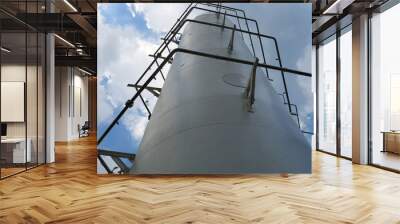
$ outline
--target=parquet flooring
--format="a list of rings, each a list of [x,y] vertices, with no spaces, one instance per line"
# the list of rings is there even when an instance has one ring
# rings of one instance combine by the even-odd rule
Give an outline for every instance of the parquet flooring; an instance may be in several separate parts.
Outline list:
[[[58,144],[56,148],[56,163],[39,167],[24,173],[0,181],[0,223],[375,223],[400,223],[400,175],[368,166],[354,165],[349,161],[318,152],[313,152],[313,175],[291,175],[287,178],[276,175],[182,176],[140,176],[136,177],[116,176],[96,176],[96,156],[95,139],[91,137],[68,144]]]
[[[21,168],[3,168],[5,167],[1,168],[1,173],[2,177],[6,177],[17,173],[25,170],[25,167]]]

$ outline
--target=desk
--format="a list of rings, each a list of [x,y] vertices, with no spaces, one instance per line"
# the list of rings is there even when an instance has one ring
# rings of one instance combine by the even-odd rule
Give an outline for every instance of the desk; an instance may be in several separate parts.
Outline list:
[[[8,138],[4,139],[1,139],[1,156],[6,162],[7,163],[22,163],[31,162],[31,145],[32,143],[30,138],[27,139],[27,148],[25,151],[25,138]]]
[[[400,154],[400,132],[398,131],[394,132],[390,131],[385,131],[387,132],[382,132],[383,134],[383,148],[382,152],[390,152],[398,154]]]

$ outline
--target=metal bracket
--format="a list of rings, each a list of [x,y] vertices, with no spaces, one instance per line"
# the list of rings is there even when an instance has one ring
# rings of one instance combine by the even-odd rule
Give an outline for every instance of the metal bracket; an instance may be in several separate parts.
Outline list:
[[[160,55],[156,56],[152,54],[147,55],[155,59],[159,58],[164,59],[166,58]],[[173,58],[170,58],[168,61],[169,64],[172,64],[173,60]]]
[[[217,3],[217,7],[216,5],[217,9],[217,19],[219,19],[221,8],[219,4],[221,3]]]
[[[245,93],[247,100],[248,111],[250,112],[254,112],[254,107],[255,97],[256,79],[256,72],[259,60],[257,57],[256,58],[252,67],[252,69],[248,83]]]
[[[232,53],[233,48],[234,38],[236,27],[236,25],[233,26],[231,37],[230,40],[228,47],[229,54],[230,53]]]
[[[224,30],[225,23],[225,19],[226,11],[225,9],[223,17],[222,30]]]
[[[128,99],[125,104],[125,106],[129,108],[133,107],[134,103],[134,100],[130,99]]]
[[[175,44],[179,45],[179,41],[181,41],[175,36],[171,38],[171,42],[175,43]],[[168,41],[164,38],[160,38],[161,40],[166,41]]]
[[[130,87],[139,88],[143,88],[147,90],[154,95],[154,96],[159,97],[161,93],[161,88],[155,87],[144,86],[136,84],[129,84],[126,86]]]

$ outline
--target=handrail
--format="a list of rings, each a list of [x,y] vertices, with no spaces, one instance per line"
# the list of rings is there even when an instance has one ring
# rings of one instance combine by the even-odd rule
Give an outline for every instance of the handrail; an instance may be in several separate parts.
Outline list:
[[[298,109],[296,104],[291,104],[288,106],[293,106],[295,107],[295,111],[297,112],[293,113],[290,113],[290,114],[295,116],[297,117],[297,121],[299,129],[304,133],[306,134],[310,134],[313,135],[314,133],[312,132],[304,131],[301,126],[300,122],[299,117]],[[279,96],[280,94],[283,98],[283,100],[284,104],[288,104],[289,103],[285,102],[285,96],[284,98],[285,93],[278,93]]]
[[[249,31],[247,20],[249,20],[255,23],[258,35],[259,33],[259,29],[257,21],[253,19],[247,18],[245,13],[244,10],[238,9],[233,8],[225,6],[220,6],[223,8],[231,10],[234,9],[234,10],[239,11],[243,13],[244,17],[237,17],[237,19],[243,19],[245,20],[248,31]],[[282,66],[282,63],[278,46],[276,38],[271,36],[270,39],[271,39],[275,42],[274,43],[277,53],[279,65]],[[281,72],[281,74],[283,81],[285,92],[289,93],[288,92],[288,90],[285,77],[283,72]],[[259,37],[260,46],[262,50],[261,52],[262,52],[264,62],[266,63],[265,56],[263,49],[263,45],[261,40]],[[265,69],[268,79],[271,80],[267,69]],[[254,53],[254,50],[251,37],[250,36],[250,40],[252,47]],[[204,3],[202,4],[209,5],[215,5],[212,3]],[[289,94],[288,93],[287,98],[288,102],[290,102]],[[289,106],[289,111],[292,112],[290,107]],[[228,16],[234,16],[229,14],[228,14]],[[213,11],[211,10],[204,10],[207,11]],[[255,57],[255,52],[254,55]]]
[[[191,3],[177,20],[173,26],[164,38],[162,43],[159,48],[155,51],[153,60],[136,82],[135,84],[139,84],[139,83],[147,72],[148,72],[155,63],[159,66],[157,61],[158,57],[162,57],[162,54],[166,47],[170,53],[171,52],[168,46],[182,27],[185,24],[187,16],[195,9],[216,13],[220,14],[222,12],[213,10],[197,7],[197,3],[192,7],[190,6],[194,3]],[[246,26],[249,33],[250,30],[248,25],[247,20],[249,20],[255,23],[257,28],[257,34],[259,34],[258,24],[256,20],[252,19],[246,17],[244,10],[231,8],[232,7],[226,7],[219,4],[216,5],[211,3],[203,3],[203,5],[213,5],[213,6],[226,8],[232,11],[239,11],[243,13],[244,17],[238,16],[236,12],[236,16],[231,14],[223,13],[225,17],[226,16],[236,17],[240,26],[239,18],[245,20]],[[279,49],[277,45],[276,38],[269,36],[266,37],[274,40],[277,53],[280,64],[282,66],[280,58]],[[264,63],[266,63],[265,55],[264,50],[260,36],[258,36],[261,48]],[[252,48],[254,57],[256,55],[252,40],[252,34],[248,33]],[[145,103],[143,98],[141,95],[140,98],[146,109],[149,114],[149,118],[151,116],[151,112]],[[282,77],[285,89],[287,92],[286,82],[284,77],[284,73],[282,71]],[[265,68],[266,73],[269,80],[273,80],[269,76],[268,70],[269,69]],[[289,97],[287,94],[288,101],[290,101]],[[291,109],[289,106],[289,110],[291,113]],[[241,32],[242,36],[243,38],[243,32]],[[161,74],[164,79],[165,79],[162,73]]]
[[[180,29],[186,22],[190,22],[207,25],[224,28],[233,30],[234,29],[240,32],[246,33],[250,35],[255,35],[257,36],[266,38],[271,39],[274,41],[276,49],[280,49],[278,47],[276,38],[271,36],[248,31],[240,29],[238,29],[222,25],[195,20],[189,19],[184,19],[179,25]],[[287,93],[287,86],[286,81],[283,70],[281,70],[282,77],[285,91]],[[153,61],[141,76],[135,84],[138,84],[154,62],[154,59]],[[280,57],[279,50],[277,50],[280,67],[282,67],[282,63],[280,61]],[[290,102],[289,95],[287,94],[286,93],[286,97],[288,101],[289,104]],[[168,45],[171,41],[171,39],[168,39],[166,44]],[[288,107],[291,113],[293,111],[292,110],[290,106]],[[166,47],[162,48],[165,49],[165,48]]]
[[[127,100],[124,107],[101,136],[98,140],[98,144],[100,144],[104,138],[124,114],[128,109],[132,107],[134,102],[136,99],[148,85],[152,80],[164,66],[170,58],[172,58],[175,54],[179,52],[184,53],[195,55],[222,60],[229,61],[243,64],[252,65],[255,63],[252,61],[246,60],[217,55],[208,53],[190,50],[182,48],[177,48],[172,50],[170,54],[168,55],[150,76],[138,91],[134,95],[131,99]],[[270,69],[288,72],[292,74],[295,74],[309,77],[313,76],[309,73],[300,71],[287,68],[279,67],[262,63],[257,63],[257,67],[271,68]]]
[[[283,97],[283,101],[285,105],[293,106],[295,107],[295,111],[297,112],[293,113],[289,113],[289,114],[297,117],[297,121],[299,129],[301,130],[301,127],[299,118],[298,113],[298,109],[296,104],[289,104],[286,102],[285,101],[285,96],[284,98],[285,93],[280,94],[279,92],[278,95],[281,95]]]
[[[153,60],[138,79],[135,84],[137,85],[147,73],[155,63],[159,67],[158,60],[158,56],[162,58],[162,54],[166,48],[171,52],[168,46],[174,39],[176,35],[183,26],[188,15],[195,9],[216,13],[221,13],[221,12],[203,8],[197,7],[197,3],[192,7],[191,7],[193,3],[191,3],[180,16],[172,27],[163,39],[162,44],[156,50],[153,55]],[[225,11],[224,16],[227,15],[233,17],[237,17],[237,20],[242,19],[246,21],[247,30],[250,31],[248,25],[247,20],[250,20],[256,23],[257,27],[258,27],[257,21],[250,19],[246,18],[245,11],[237,9],[244,14],[244,17],[237,16],[228,14]],[[151,116],[151,112],[147,106],[142,96],[140,94],[140,99],[149,114],[149,119]],[[252,39],[250,33],[249,35],[254,57],[256,55],[253,45]],[[264,63],[266,63],[263,46],[262,51]],[[268,69],[265,69],[268,79],[271,80],[268,73]],[[260,45],[262,46],[262,42],[259,36]],[[161,74],[164,80],[165,80],[164,76],[161,72]],[[220,4],[215,6],[220,7]],[[208,5],[210,4],[205,4]],[[243,37],[243,33],[242,34]]]
[[[282,67],[282,63],[279,49],[277,41],[275,37],[267,35],[263,35],[259,33],[259,29],[258,24],[256,20],[244,17],[232,15],[225,12],[226,13],[222,13],[223,14],[228,16],[240,18],[245,20],[247,25],[247,20],[254,22],[256,24],[257,32],[258,33],[242,30],[243,29],[237,30],[243,33],[243,32],[249,34],[251,41],[251,35],[255,35],[259,37],[260,46],[262,50],[263,59],[264,63],[266,63],[265,56],[263,49],[263,45],[260,36],[274,41],[274,45],[277,53],[279,65]],[[191,10],[197,9],[205,11],[217,13],[221,13],[216,11],[208,9],[201,8],[194,6],[188,11],[186,16],[185,17],[193,11]],[[285,75],[283,71],[281,71],[281,75],[284,87],[284,92],[288,93],[288,90],[286,82]],[[175,29],[181,30],[180,29],[182,28],[186,21],[194,21],[189,19],[184,19]],[[271,80],[269,76],[268,70],[266,69],[267,78]],[[289,94],[286,95],[286,96],[289,103],[290,103],[290,99]],[[203,23],[209,25],[213,25],[220,26],[217,24],[207,23]],[[167,45],[170,43],[173,37],[170,38],[166,44]],[[137,83],[139,82],[144,74],[138,79]],[[292,108],[288,107],[289,111],[292,112]],[[253,53],[255,57],[255,52],[253,48]]]
[[[260,34],[258,29],[258,25],[256,23],[257,27],[257,33],[244,30],[240,29],[241,30],[235,29],[238,31],[249,34],[250,35],[255,35],[259,37],[260,39],[260,44],[263,50],[263,47],[262,42],[260,37],[262,37],[273,40],[274,42],[275,48],[277,52],[278,60],[280,66],[282,67],[282,64],[279,49],[277,41],[275,37],[263,34]],[[187,19],[186,18],[183,22],[183,24],[187,22],[188,21],[192,22],[196,22],[202,24],[213,26],[226,28],[230,29],[234,29],[232,27],[228,27],[223,25],[215,24],[202,21]],[[288,90],[284,73],[285,72],[281,71],[281,74],[284,86],[284,91],[288,94]],[[290,104],[290,102],[289,95],[287,94],[287,99]],[[264,63],[266,63],[265,57],[263,54],[264,59]],[[292,112],[291,108],[289,106],[289,111]],[[268,73],[268,71],[266,69],[267,75]],[[270,79],[268,75],[267,78]],[[247,20],[251,20],[253,19],[249,19]],[[232,16],[234,15],[229,15]]]
[[[242,31],[240,24],[239,19],[241,19],[245,20],[247,31],[250,31],[247,21],[249,20],[255,23],[257,28],[258,26],[258,25],[257,21],[253,19],[247,18],[243,10],[239,10],[237,11],[242,11],[244,15],[244,17],[236,15],[232,15],[228,13],[225,12],[225,13],[218,12],[214,10],[201,8],[195,6],[193,9],[197,9],[209,12],[217,13],[222,14],[225,16],[235,17],[238,21],[239,29],[241,29]],[[253,56],[256,57],[256,53],[254,47],[254,46],[251,35],[249,35],[249,38],[251,46],[253,52]],[[266,61],[263,47],[262,46],[262,42],[260,38],[259,39],[259,40],[263,57],[264,64]],[[270,79],[268,71],[266,69],[266,73],[269,80]],[[243,38],[243,33],[241,33],[242,35]],[[259,31],[258,32],[259,34]]]
[[[233,11],[235,13],[239,28],[240,29],[241,29],[241,25],[238,16],[238,11],[242,13],[245,18],[246,18],[246,15],[244,10],[230,7],[226,6],[223,6],[222,4],[217,7],[220,7],[222,9],[224,9],[229,11]],[[216,4],[214,3],[200,3],[198,4],[210,7],[216,7]],[[247,20],[246,22],[247,30],[250,31],[249,26],[248,28]],[[255,53],[254,48],[252,48],[254,53],[254,57],[255,55]],[[252,40],[250,37],[250,41],[252,45]],[[242,33],[242,38],[244,38]]]
[[[179,31],[183,26],[185,23],[187,16],[195,9],[211,12],[216,13],[218,13],[218,11],[202,8],[196,6],[192,6],[189,10],[186,9],[184,13],[186,12],[186,15],[182,14],[181,16],[174,25],[164,39],[160,46],[155,52],[153,55],[160,56],[164,51],[173,39],[173,38]],[[154,61],[158,58],[156,57],[150,64],[145,71],[144,71],[135,84],[138,84],[154,63]],[[239,16],[238,17],[238,18],[252,21],[256,23],[258,22],[255,20]],[[226,16],[236,17],[235,15],[227,14],[226,12]],[[253,53],[255,56],[255,52],[253,49]],[[266,63],[265,59],[264,57],[264,62]],[[272,38],[274,37],[269,36]]]
[[[249,26],[247,21],[250,20],[250,21],[255,23],[257,29],[257,33],[259,33],[258,23],[256,20],[252,19],[246,17],[246,14],[244,10],[240,9],[236,9],[231,7],[225,6],[220,6],[223,8],[235,12],[237,20],[238,20],[239,28],[240,29],[241,29],[240,25],[239,18],[245,20],[245,23],[248,31],[250,31]],[[260,45],[263,58],[263,61],[266,63],[263,45],[261,39],[259,38]],[[255,53],[253,44],[251,36],[249,36],[250,41],[254,56],[256,56]],[[210,5],[212,6],[215,4],[211,3],[201,3],[199,4],[210,6]],[[242,12],[243,16],[244,17],[241,17],[237,15],[237,11]],[[270,81],[274,81],[271,79],[270,80],[269,74],[267,69],[265,69],[266,71],[267,76]],[[205,11],[209,11],[211,12],[212,10],[205,9]],[[229,14],[228,14],[228,16],[234,16]],[[277,58],[280,60],[280,57]],[[279,49],[276,50],[279,51]],[[243,33],[242,36],[243,38]]]

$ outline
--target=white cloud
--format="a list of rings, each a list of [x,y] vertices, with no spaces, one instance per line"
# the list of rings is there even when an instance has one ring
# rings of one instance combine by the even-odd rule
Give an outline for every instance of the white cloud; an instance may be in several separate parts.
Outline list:
[[[301,70],[299,71],[311,72],[311,57],[312,47],[307,45],[301,48],[302,52],[301,56],[297,58],[296,62],[295,67],[294,69]]]
[[[188,4],[168,3],[157,3],[156,8],[154,4],[146,3],[134,3],[129,5],[134,14],[140,13],[144,15],[144,18],[146,22],[146,26],[150,29],[158,33],[163,32],[167,32],[172,26],[176,21],[179,16],[183,13]]]
[[[98,101],[97,99],[98,105],[98,117],[100,122],[108,120],[111,118],[113,110],[113,106],[112,105],[109,101],[109,99],[107,96],[103,85],[98,85]]]
[[[127,83],[135,83],[139,77],[150,63],[152,59],[146,55],[153,54],[158,45],[155,40],[149,39],[143,36],[143,34],[132,26],[121,26],[104,23],[104,19],[99,10],[98,21],[98,88],[99,122],[109,124],[114,117],[122,108],[127,100],[133,96],[136,92],[134,88],[127,87]],[[147,115],[141,101],[136,101],[134,107],[129,110],[120,121],[130,132],[131,136],[136,140],[140,140],[144,132],[147,122]],[[148,93],[144,93],[143,97],[148,100],[150,105],[154,106],[156,98]],[[161,86],[161,77],[151,85],[156,86]]]
[[[133,18],[137,17],[136,16],[135,10],[133,9],[129,3],[126,3],[127,6]]]
[[[144,133],[148,120],[147,116],[142,116],[138,114],[143,114],[144,110],[140,108],[139,108],[137,104],[133,109],[133,112],[124,117],[123,118],[122,120],[124,124],[131,124],[125,127],[130,131],[130,132],[133,138],[137,140],[141,139]]]

